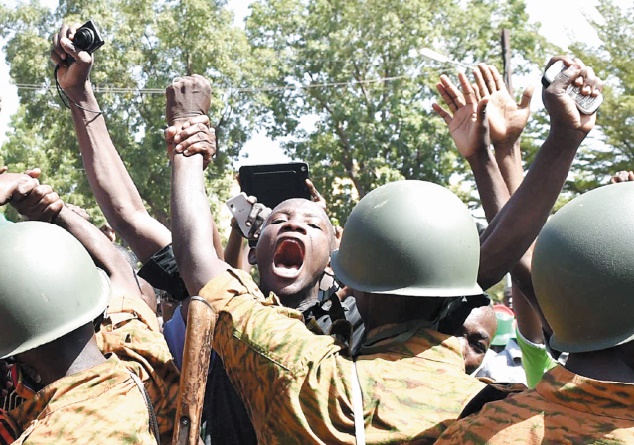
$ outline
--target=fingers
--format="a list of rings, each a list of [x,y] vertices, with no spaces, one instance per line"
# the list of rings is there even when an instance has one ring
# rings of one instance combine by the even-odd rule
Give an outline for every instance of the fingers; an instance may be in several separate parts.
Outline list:
[[[490,95],[493,91],[490,90],[486,80],[483,73],[483,69],[487,66],[484,64],[479,64],[473,72],[474,77],[481,97],[485,97]]]
[[[596,76],[594,70],[589,66],[582,66],[581,72],[579,77],[575,81],[576,86],[580,77],[581,79],[580,89],[583,95],[587,95],[598,96],[602,88],[602,83],[600,79]]]
[[[206,132],[209,128],[209,117],[205,115],[203,116],[199,116],[199,118],[190,120],[184,123],[179,132],[174,137],[174,142],[178,144],[200,132]],[[169,128],[175,128],[174,126]]]
[[[316,188],[310,179],[306,179],[305,182],[312,199],[312,201],[316,203],[325,211],[327,210],[327,205],[326,201]]]
[[[177,130],[175,126],[171,126],[164,130],[164,136],[166,140],[169,144],[174,142],[174,138],[177,134]]]
[[[465,100],[462,94],[449,78],[445,75],[441,75],[440,80],[436,87],[446,105],[447,105],[452,113],[455,113],[458,109],[465,105]]]
[[[260,232],[264,223],[268,218],[272,210],[262,204],[255,204],[252,208],[247,219],[245,223],[248,227],[251,227],[249,231],[248,238],[253,239],[259,238]]]
[[[490,145],[488,141],[488,131],[489,131],[487,115],[487,108],[490,98],[486,97],[481,100],[478,103],[476,111],[476,115],[477,131],[480,133],[481,137],[485,142],[487,146]]]
[[[23,198],[29,194],[34,189],[39,186],[39,182],[35,179],[25,177],[20,179],[15,188],[13,193],[13,197],[19,199]]]
[[[498,91],[505,90],[507,89],[502,75],[494,65],[488,65],[487,68],[488,68],[493,81],[497,90]]]
[[[31,169],[27,169],[24,173],[32,178],[37,179],[41,176],[41,169],[39,168],[35,168]]]
[[[529,85],[524,91],[522,95],[522,97],[519,106],[521,109],[525,109],[530,108],[530,104],[534,93],[535,87],[534,85]]]
[[[463,95],[465,104],[473,104],[477,103],[476,97],[470,82],[467,77],[464,73],[460,72],[458,75]]]
[[[58,194],[48,185],[38,185],[29,192],[25,194],[23,189],[19,189],[19,193],[14,193],[14,198],[11,203],[19,213],[31,220],[50,222],[57,216],[62,209],[64,205]]]
[[[477,83],[472,83],[471,86],[473,90],[477,101],[479,102],[483,97],[480,91],[480,89]]]
[[[452,120],[452,116],[444,109],[438,104],[433,102],[432,107],[432,108],[439,116],[443,118],[446,124],[448,125],[450,124]]]
[[[67,60],[67,54],[63,48],[60,42],[62,38],[66,38],[69,28],[68,24],[63,24],[58,32],[52,36],[52,46],[51,57],[56,64],[60,64],[62,62]]]
[[[559,55],[557,56],[553,56],[547,63],[545,69],[546,70],[551,66],[559,61],[563,61],[565,65],[565,66],[569,66],[575,64],[574,59],[571,57],[564,55]]]
[[[625,182],[634,181],[634,172],[630,171],[619,171],[610,179],[610,183],[614,184],[617,183]]]
[[[7,173],[0,176],[0,205],[3,205],[15,199],[20,199],[27,195],[32,190],[39,185],[38,180],[23,174],[11,173]]]

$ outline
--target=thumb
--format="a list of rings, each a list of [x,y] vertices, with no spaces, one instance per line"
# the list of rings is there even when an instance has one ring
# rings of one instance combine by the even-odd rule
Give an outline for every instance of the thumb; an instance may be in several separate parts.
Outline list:
[[[480,124],[486,124],[487,120],[486,117],[487,109],[489,102],[489,96],[487,96],[479,101],[477,107],[476,114],[477,122]]]
[[[33,178],[38,180],[41,174],[41,169],[39,168],[36,168],[32,169],[28,169],[23,173]]]
[[[165,138],[167,142],[172,142],[177,133],[177,130],[175,126],[169,126],[165,131]]]
[[[480,134],[485,140],[487,145],[489,145],[489,125],[487,117],[487,109],[489,102],[490,95],[479,101],[476,112],[476,117],[477,129]]]
[[[60,44],[66,53],[75,59],[75,61],[80,62],[86,64],[90,64],[92,61],[92,57],[89,53],[78,48],[75,45],[70,39],[66,37],[62,37],[60,40]]]
[[[556,76],[554,80],[551,85],[555,88],[561,90],[566,90],[567,87],[572,84],[575,79],[580,76],[581,70],[581,66],[574,64],[569,66]]]
[[[529,108],[535,88],[534,84],[527,86],[523,93],[520,103],[520,108],[523,109]]]

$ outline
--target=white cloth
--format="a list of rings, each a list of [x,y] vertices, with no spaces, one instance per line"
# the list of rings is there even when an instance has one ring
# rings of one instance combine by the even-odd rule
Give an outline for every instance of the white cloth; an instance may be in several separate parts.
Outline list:
[[[526,376],[522,364],[522,356],[520,348],[514,339],[511,339],[504,349],[497,354],[491,350],[488,351],[481,367],[475,377],[484,377],[489,378],[497,382],[506,383],[522,383],[526,385]]]

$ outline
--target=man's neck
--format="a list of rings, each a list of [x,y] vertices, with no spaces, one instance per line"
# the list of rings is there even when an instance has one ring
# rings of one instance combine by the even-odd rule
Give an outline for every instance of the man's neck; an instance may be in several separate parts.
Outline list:
[[[107,361],[98,347],[92,330],[92,326],[88,325],[71,334],[24,354],[20,360],[35,370],[39,374],[43,385],[48,385],[64,377],[78,373],[99,365]]]
[[[634,370],[622,358],[617,349],[613,348],[612,349],[582,353],[571,353],[566,364],[567,369],[576,374],[595,380],[628,383],[634,383]]]
[[[302,312],[318,302],[319,290],[319,282],[314,285],[307,288],[305,288],[294,294],[288,295],[279,294],[272,290],[268,289],[261,283],[261,289],[266,295],[269,292],[273,292],[277,295],[284,306],[293,309],[295,309]]]

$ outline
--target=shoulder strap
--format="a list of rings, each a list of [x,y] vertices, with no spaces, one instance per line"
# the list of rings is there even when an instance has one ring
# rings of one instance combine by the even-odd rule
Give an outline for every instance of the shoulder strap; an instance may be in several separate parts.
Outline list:
[[[143,396],[148,412],[149,416],[149,423],[150,429],[156,440],[157,444],[161,445],[160,444],[160,435],[158,423],[154,409],[148,393],[145,387],[139,378],[135,373],[128,369],[126,369],[135,383],[141,392]]]

